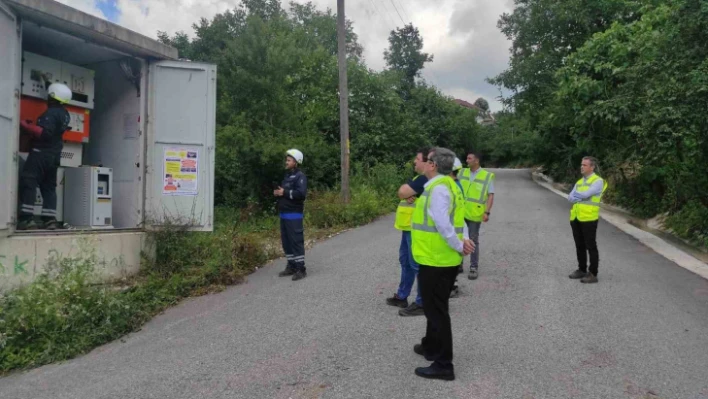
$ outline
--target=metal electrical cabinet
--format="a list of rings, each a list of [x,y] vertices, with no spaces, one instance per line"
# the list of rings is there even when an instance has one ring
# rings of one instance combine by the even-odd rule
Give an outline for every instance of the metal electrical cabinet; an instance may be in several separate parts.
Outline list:
[[[64,202],[64,216],[65,222],[74,227],[95,228],[112,228],[112,212],[113,172],[111,168],[93,167],[86,166],[75,168],[68,168],[65,172],[65,186],[71,188],[65,191]]]

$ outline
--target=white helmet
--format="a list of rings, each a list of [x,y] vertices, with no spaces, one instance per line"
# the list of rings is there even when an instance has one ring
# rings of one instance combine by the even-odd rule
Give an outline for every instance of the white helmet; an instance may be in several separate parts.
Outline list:
[[[286,153],[287,155],[292,157],[298,164],[302,164],[303,160],[303,153],[300,151],[296,149],[289,149]]]
[[[61,83],[52,83],[47,90],[49,98],[53,98],[62,104],[68,103],[72,98],[72,91],[65,85]]]
[[[462,163],[459,158],[456,157],[454,161],[453,167],[452,169],[453,171],[457,171],[462,169]]]

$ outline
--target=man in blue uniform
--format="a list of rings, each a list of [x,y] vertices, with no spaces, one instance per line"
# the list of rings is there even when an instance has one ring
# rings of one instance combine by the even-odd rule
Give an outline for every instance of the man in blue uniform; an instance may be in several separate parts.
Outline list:
[[[63,144],[63,133],[69,129],[70,117],[68,111],[62,106],[72,99],[72,92],[65,84],[55,83],[48,86],[48,109],[38,118],[36,125],[29,121],[21,121],[22,133],[32,135],[31,148],[20,177],[21,208],[17,230],[31,230],[39,227],[34,220],[33,213],[37,187],[39,187],[43,200],[42,218],[44,229],[53,230],[57,228],[56,214],[57,198],[56,193],[57,175]]]
[[[286,269],[278,276],[292,276],[293,281],[301,280],[307,276],[305,264],[304,231],[303,221],[304,215],[304,203],[307,192],[307,178],[299,168],[303,161],[303,153],[296,149],[291,149],[286,152],[286,175],[281,185],[273,192],[278,199],[278,208],[280,215],[281,237],[283,248],[287,261]]]

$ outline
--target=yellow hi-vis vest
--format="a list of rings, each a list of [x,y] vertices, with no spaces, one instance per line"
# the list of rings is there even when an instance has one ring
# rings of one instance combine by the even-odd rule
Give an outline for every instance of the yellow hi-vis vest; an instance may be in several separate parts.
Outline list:
[[[476,222],[481,222],[486,209],[486,205],[488,197],[488,190],[491,183],[495,178],[495,175],[481,168],[478,171],[474,179],[472,177],[471,169],[465,167],[457,178],[462,185],[465,202],[465,219]]]
[[[415,200],[413,203],[409,204],[406,199],[400,201],[396,211],[396,216],[394,226],[397,229],[403,231],[411,231],[411,221],[412,217],[415,207]],[[421,176],[419,175],[413,178],[414,181]]]
[[[454,249],[450,247],[445,239],[438,231],[433,220],[429,215],[428,210],[431,205],[431,195],[434,188],[441,185],[445,186],[451,194],[450,220],[458,237],[462,241],[465,222],[464,217],[464,201],[461,190],[450,176],[443,176],[429,185],[416,203],[416,207],[412,219],[412,253],[415,261],[421,265],[440,267],[451,267],[460,265],[464,257]]]
[[[603,191],[598,195],[593,196],[589,199],[573,204],[570,213],[570,220],[572,221],[576,219],[581,222],[589,222],[599,220],[601,198],[607,188],[607,182],[603,180]],[[589,190],[592,184],[599,179],[602,179],[598,175],[594,174],[585,181],[582,177],[576,184],[575,191],[581,193]]]

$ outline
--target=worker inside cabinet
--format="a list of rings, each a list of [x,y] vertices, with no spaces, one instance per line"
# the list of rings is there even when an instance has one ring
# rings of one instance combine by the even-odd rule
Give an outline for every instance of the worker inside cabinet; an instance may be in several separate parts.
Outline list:
[[[21,121],[21,133],[30,137],[30,148],[28,156],[21,173],[19,183],[21,204],[19,221],[17,226],[17,230],[33,230],[41,227],[34,221],[34,208],[37,187],[39,187],[42,198],[42,228],[52,230],[57,229],[57,197],[56,190],[58,169],[60,165],[64,132],[69,131],[70,116],[65,106],[72,98],[72,91],[65,85],[61,83],[52,83],[47,90],[47,109],[36,121],[26,120]]]

